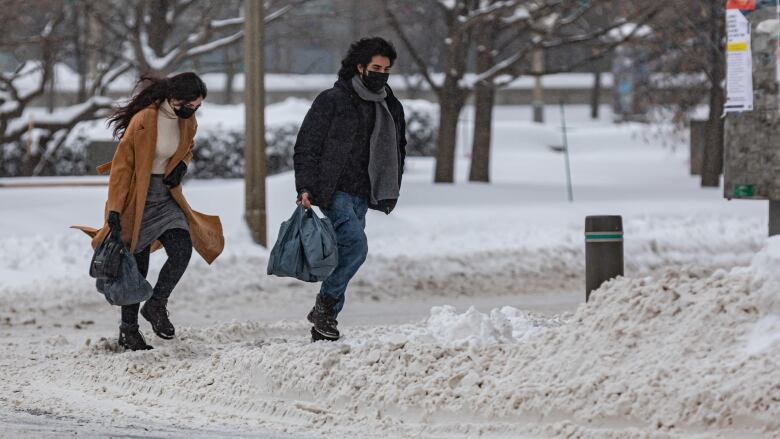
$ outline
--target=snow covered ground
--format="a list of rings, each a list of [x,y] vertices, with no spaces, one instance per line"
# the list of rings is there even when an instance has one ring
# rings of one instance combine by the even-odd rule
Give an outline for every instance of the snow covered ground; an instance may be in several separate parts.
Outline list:
[[[348,291],[348,304],[340,319],[345,337],[338,343],[310,343],[305,318],[318,286],[264,275],[268,252],[252,245],[242,222],[243,184],[239,181],[189,181],[184,188],[194,209],[222,216],[227,242],[225,253],[210,267],[196,258],[170,301],[171,315],[180,335],[173,342],[158,339],[141,323],[153,352],[119,353],[115,342],[119,312],[104,301],[85,272],[91,254],[86,237],[66,228],[72,224],[99,225],[106,188],[0,188],[0,405],[0,428],[13,437],[55,437],[64,432],[97,437],[112,435],[168,437],[496,437],[692,438],[777,437],[780,426],[780,279],[775,268],[780,260],[780,242],[766,240],[766,202],[723,201],[720,189],[704,190],[687,173],[687,148],[660,147],[660,140],[643,141],[649,131],[641,126],[588,121],[586,108],[570,108],[570,135],[575,203],[566,202],[564,157],[548,147],[561,144],[556,108],[548,108],[548,125],[531,125],[530,108],[498,107],[491,184],[466,184],[468,159],[460,148],[457,184],[432,186],[432,159],[410,159],[398,208],[390,217],[371,212],[368,219],[370,257]],[[584,217],[591,214],[623,214],[626,237],[626,277],[608,283],[584,306]],[[270,240],[294,207],[293,176],[285,173],[268,179]],[[164,254],[152,256],[152,278],[163,262]]]

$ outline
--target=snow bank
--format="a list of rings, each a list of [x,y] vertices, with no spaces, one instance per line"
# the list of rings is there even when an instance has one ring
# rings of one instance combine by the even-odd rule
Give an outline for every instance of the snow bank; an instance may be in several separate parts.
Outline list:
[[[0,244],[0,370],[0,406],[98,425],[118,419],[138,425],[175,425],[184,428],[252,431],[257,425],[281,425],[292,434],[314,430],[328,437],[616,437],[772,437],[780,419],[778,308],[780,245],[776,238],[765,243],[765,206],[759,203],[722,201],[720,191],[702,191],[679,157],[635,140],[635,131],[587,122],[587,110],[571,124],[576,204],[565,204],[561,156],[550,152],[542,136],[529,138],[530,112],[502,109],[497,123],[493,185],[463,184],[467,161],[458,160],[459,184],[432,185],[432,160],[409,160],[401,203],[392,216],[369,213],[370,258],[350,286],[349,305],[341,323],[346,335],[341,343],[310,343],[305,316],[318,286],[263,275],[268,252],[253,245],[243,221],[243,183],[239,181],[196,181],[185,184],[189,201],[201,211],[220,214],[226,233],[226,252],[210,267],[195,257],[170,303],[178,339],[158,341],[141,322],[155,351],[119,354],[115,340],[118,313],[95,292],[93,280],[85,275],[90,249],[82,233],[65,229],[69,224],[100,224],[105,188],[3,189]],[[625,215],[627,277],[607,284],[572,314],[546,317],[503,305],[523,303],[535,293],[547,305],[562,291],[575,302],[583,293],[583,216],[610,212]],[[294,207],[293,175],[283,174],[268,179],[269,235]],[[152,257],[152,280],[165,258],[159,252]]]
[[[493,310],[488,314],[481,313],[472,307],[462,314],[457,313],[456,308],[451,306],[433,307],[423,334],[428,335],[440,345],[471,345],[479,347],[492,344],[503,343],[521,342],[543,331],[543,327],[536,324],[526,312],[508,306]]]
[[[780,346],[780,237],[776,236],[769,239],[764,250],[757,254],[752,261],[751,268],[754,274],[752,287],[757,293],[759,303],[758,307],[764,312],[762,318],[754,324],[747,339],[746,352],[751,355],[758,355]]]
[[[435,307],[426,321],[395,327],[351,327],[342,342],[310,344],[304,322],[225,324],[202,329],[185,329],[176,341],[149,352],[116,355],[113,340],[76,348],[55,339],[50,349],[66,349],[57,354],[58,361],[23,372],[25,379],[71,398],[100,389],[99,397],[122,402],[132,407],[155,407],[153,417],[184,420],[189,426],[217,422],[232,425],[253,425],[272,413],[280,418],[306,419],[324,433],[345,426],[400,435],[445,430],[467,435],[492,430],[586,437],[644,437],[700,433],[708,437],[773,436],[780,428],[780,347],[775,266],[780,253],[780,239],[771,240],[750,266],[706,275],[696,270],[667,270],[652,278],[617,278],[594,293],[573,315],[543,319],[506,306],[486,314],[470,309],[461,314],[451,307]],[[34,403],[64,411],[65,400],[54,397]],[[193,410],[201,414],[196,420],[186,418]],[[282,401],[271,408],[269,400]],[[297,401],[294,407],[282,402]],[[527,427],[530,418],[536,427]]]
[[[242,351],[229,358],[265,375],[271,392],[304,392],[312,395],[321,403],[356,410],[368,406],[381,410],[421,411],[421,423],[441,412],[479,414],[480,418],[495,421],[533,416],[552,420],[561,412],[576,425],[606,426],[615,418],[644,430],[664,432],[754,430],[765,434],[780,429],[780,344],[775,332],[745,341],[757,328],[772,329],[766,322],[768,310],[762,307],[766,297],[753,287],[763,276],[761,266],[704,276],[694,271],[668,271],[655,278],[615,280],[594,294],[589,304],[581,306],[567,324],[528,336],[525,343],[512,343],[501,323],[470,311],[457,317],[448,309],[435,309],[428,323],[436,342],[424,343],[417,340],[365,343],[358,347],[348,343],[312,347],[270,346],[259,351]],[[448,338],[489,342],[450,345]],[[774,242],[758,259],[776,256]],[[360,333],[351,336],[371,339],[372,333]]]

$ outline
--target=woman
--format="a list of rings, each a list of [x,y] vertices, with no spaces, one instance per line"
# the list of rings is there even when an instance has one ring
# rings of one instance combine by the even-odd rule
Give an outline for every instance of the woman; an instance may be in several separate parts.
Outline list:
[[[192,210],[183,195],[180,185],[192,156],[193,141],[197,126],[194,115],[207,95],[206,86],[196,74],[189,72],[166,78],[143,77],[139,83],[149,83],[125,105],[117,109],[109,120],[109,125],[114,125],[114,134],[120,141],[112,161],[98,168],[100,174],[110,170],[108,197],[106,205],[106,226],[99,230],[79,227],[93,237],[93,247],[97,246],[106,236],[110,230],[117,229],[129,251],[133,253],[140,271],[145,277],[148,270],[150,253],[162,246],[169,257],[161,270],[152,297],[141,308],[139,304],[122,307],[119,345],[131,350],[152,350],[139,332],[138,313],[151,323],[153,331],[162,339],[173,339],[176,330],[168,317],[167,300],[188,266],[193,247],[210,265],[222,251],[225,244],[219,217],[203,215]]]

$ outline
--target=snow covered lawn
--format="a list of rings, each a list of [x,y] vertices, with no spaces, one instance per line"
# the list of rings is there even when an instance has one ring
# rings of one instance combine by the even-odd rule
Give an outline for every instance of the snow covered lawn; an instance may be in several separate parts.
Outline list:
[[[242,222],[243,185],[241,181],[192,181],[184,189],[194,209],[222,216],[227,238],[226,252],[210,267],[195,258],[171,300],[171,317],[180,334],[175,341],[159,340],[141,323],[153,352],[119,353],[116,344],[118,313],[96,291],[86,271],[90,255],[87,237],[66,228],[72,224],[99,225],[106,188],[0,188],[0,401],[0,420],[14,433],[56,437],[56,432],[183,437],[558,437],[772,437],[780,427],[780,282],[774,269],[780,261],[780,242],[765,239],[767,206],[764,202],[724,201],[720,190],[703,190],[687,172],[687,148],[669,149],[644,140],[646,127],[588,121],[586,108],[571,108],[570,135],[575,203],[566,202],[563,156],[548,147],[561,144],[555,108],[548,109],[549,125],[532,125],[528,107],[501,107],[496,111],[493,184],[466,184],[468,160],[460,147],[457,184],[432,186],[433,160],[410,159],[398,208],[390,217],[373,212],[368,217],[370,256],[348,292],[348,304],[340,319],[346,335],[341,342],[310,344],[305,318],[318,286],[264,275],[268,251],[252,245]],[[605,285],[584,306],[584,216],[592,214],[623,214],[626,237],[626,277]],[[270,241],[294,207],[293,175],[284,174],[268,179]],[[152,278],[165,258],[158,253],[152,257]]]

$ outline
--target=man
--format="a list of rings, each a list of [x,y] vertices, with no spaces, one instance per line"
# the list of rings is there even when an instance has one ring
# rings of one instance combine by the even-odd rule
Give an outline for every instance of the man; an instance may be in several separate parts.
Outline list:
[[[399,195],[405,157],[405,123],[402,105],[386,84],[390,70],[396,58],[396,52],[392,44],[381,38],[363,38],[351,45],[338,74],[339,78],[332,88],[319,94],[304,119],[295,144],[294,165],[298,202],[308,209],[315,204],[331,220],[337,235],[339,259],[336,269],[322,284],[314,306],[307,318],[314,325],[311,332],[313,340],[336,340],[340,337],[336,318],[343,308],[347,286],[367,257],[368,247],[365,232],[365,217],[368,207],[389,214],[395,206]]]

